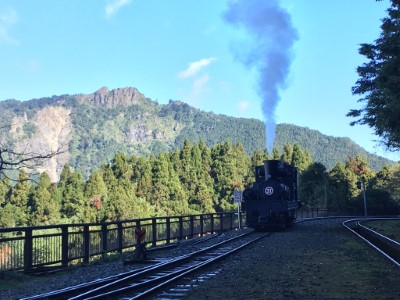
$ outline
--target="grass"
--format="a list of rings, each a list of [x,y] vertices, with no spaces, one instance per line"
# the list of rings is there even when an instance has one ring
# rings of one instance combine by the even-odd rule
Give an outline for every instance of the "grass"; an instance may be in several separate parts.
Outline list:
[[[369,227],[390,238],[394,239],[399,242],[400,242],[400,220],[379,220],[375,221],[369,221],[362,223],[365,225]]]

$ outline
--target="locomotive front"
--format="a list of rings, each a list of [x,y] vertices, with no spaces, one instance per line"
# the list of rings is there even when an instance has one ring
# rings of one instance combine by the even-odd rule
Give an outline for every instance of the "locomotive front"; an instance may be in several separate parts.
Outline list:
[[[296,219],[296,209],[300,207],[300,202],[298,198],[297,183],[298,172],[296,168],[281,161],[277,160],[265,160],[263,166],[259,166],[255,168],[256,180],[251,188],[244,190],[243,195],[243,210],[246,215],[247,226],[257,229],[261,229],[269,227],[277,227],[284,228]]]

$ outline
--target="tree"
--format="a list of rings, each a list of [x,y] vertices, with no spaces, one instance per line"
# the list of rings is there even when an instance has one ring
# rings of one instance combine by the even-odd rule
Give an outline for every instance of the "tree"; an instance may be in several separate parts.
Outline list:
[[[14,149],[7,147],[0,142],[0,177],[9,177],[13,172],[18,171],[24,170],[26,172],[29,170],[34,170],[41,166],[46,161],[57,155],[64,153],[66,151],[63,146],[55,151],[48,152],[44,151],[42,153],[30,152],[29,151],[23,152],[15,151]]]
[[[81,173],[77,172],[66,171],[67,177],[61,177],[63,178],[60,183],[63,188],[62,195],[62,205],[61,212],[63,217],[67,218],[74,223],[82,222],[85,221],[85,210],[87,209],[88,203],[85,198],[83,193],[84,187],[84,182]]]
[[[304,206],[326,208],[327,204],[327,194],[328,176],[326,168],[323,164],[317,162],[310,165],[307,169],[302,172],[300,179],[300,198]]]
[[[293,147],[292,158],[291,164],[295,167],[300,171],[300,173],[307,169],[311,164],[312,163],[312,159],[310,154],[307,150],[303,151],[301,147],[297,142]]]
[[[87,210],[85,219],[91,222],[98,221],[102,220],[102,208],[104,201],[107,197],[108,192],[107,187],[103,179],[102,171],[96,170],[90,176],[88,180],[85,185],[84,196],[90,201],[88,210]]]
[[[288,164],[290,164],[292,163],[293,153],[293,146],[290,144],[285,144],[283,150],[282,157],[281,155],[281,160]]]
[[[10,196],[6,200],[6,206],[8,204],[14,207],[14,218],[16,226],[23,226],[27,225],[28,217],[28,206],[30,185],[27,173],[21,170],[18,177],[17,183],[11,190]]]
[[[9,192],[11,188],[10,180],[7,178],[4,178],[0,179],[0,206],[3,206],[5,203],[6,196]]]
[[[347,116],[353,117],[358,119],[352,122],[351,125],[359,124],[368,126],[374,129],[375,133],[382,138],[382,141],[389,149],[396,150],[400,149],[400,83],[400,0],[391,0],[391,6],[387,11],[389,15],[382,20],[380,37],[372,44],[362,44],[358,52],[367,58],[368,62],[357,68],[359,78],[352,90],[353,94],[363,96],[357,101],[366,103],[363,108],[350,110]]]
[[[328,208],[345,208],[349,207],[352,199],[359,193],[356,187],[357,176],[347,168],[343,163],[339,162],[333,169],[329,171],[329,182],[328,205],[327,203]]]
[[[51,187],[51,183],[49,175],[45,172],[41,174],[38,184],[34,188],[31,194],[30,205],[31,210],[30,214],[31,224],[34,225],[53,224],[59,221],[60,216],[59,211],[59,206],[56,199],[55,199],[50,191]]]

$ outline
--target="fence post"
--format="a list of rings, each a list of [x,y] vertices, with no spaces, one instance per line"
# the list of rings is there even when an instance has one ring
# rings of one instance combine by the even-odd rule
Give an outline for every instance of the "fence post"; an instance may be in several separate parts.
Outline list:
[[[61,236],[62,242],[61,240],[62,246],[62,266],[64,267],[68,267],[69,258],[68,243],[69,243],[68,238],[68,225],[63,225],[61,229],[62,231],[62,238]]]
[[[152,220],[152,246],[155,247],[157,242],[157,220],[158,219],[154,218]]]
[[[166,217],[166,242],[168,245],[170,242],[170,235],[171,237],[170,232],[170,217]]]
[[[90,255],[90,238],[89,225],[84,225],[83,232],[84,251],[84,256],[83,261],[86,265],[87,264],[89,263]]]
[[[102,248],[103,256],[107,254],[108,250],[108,236],[107,225],[108,224],[104,223],[101,225],[102,237]]]
[[[33,229],[29,228],[25,230],[24,250],[24,267],[25,271],[27,271],[32,268],[33,258],[33,243],[32,230]]]
[[[204,234],[204,216],[202,213],[200,216],[200,235],[203,236]]]
[[[193,238],[194,234],[194,216],[192,215],[190,215],[190,238]]]
[[[118,252],[121,253],[122,253],[123,247],[123,240],[124,242],[123,233],[123,229],[122,222],[118,222],[117,225],[118,242]]]
[[[179,240],[183,240],[183,217],[181,216],[178,217],[179,223]]]
[[[233,224],[234,217],[234,213],[230,213],[230,231],[232,231],[234,227]],[[238,218],[240,218],[240,212],[238,215]]]
[[[224,223],[223,225],[224,221],[224,215],[222,212],[219,217],[220,217],[220,232],[221,234],[224,230]]]
[[[214,216],[215,215],[211,214],[211,220],[210,229],[212,235],[214,231]]]

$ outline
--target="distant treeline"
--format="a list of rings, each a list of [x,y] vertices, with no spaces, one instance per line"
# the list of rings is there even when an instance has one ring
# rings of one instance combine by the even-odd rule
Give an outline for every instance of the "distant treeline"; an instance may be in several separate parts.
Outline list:
[[[255,151],[251,156],[247,155],[242,144],[238,143],[224,142],[209,148],[204,141],[191,145],[189,141],[185,140],[182,148],[169,152],[162,152],[155,156],[145,157],[131,156],[121,153],[116,154],[110,163],[103,164],[100,169],[93,171],[86,182],[80,172],[72,170],[69,165],[65,165],[58,183],[51,183],[48,173],[42,173],[36,184],[30,182],[26,173],[21,171],[16,185],[5,178],[0,179],[0,227],[8,227],[65,223],[98,222],[171,215],[182,215],[200,213],[227,211],[235,209],[232,199],[234,190],[243,190],[253,182],[255,166],[262,165],[265,159],[280,159],[297,167],[300,171],[300,197],[305,207],[336,208],[352,208],[363,209],[362,193],[357,187],[357,181],[365,181],[369,212],[377,214],[394,214],[400,212],[400,164],[385,167],[377,173],[373,172],[362,157],[349,157],[346,163],[339,162],[330,170],[320,163],[313,163],[309,152],[302,149],[299,144],[285,144],[281,150],[275,149],[269,154],[265,151]]]

